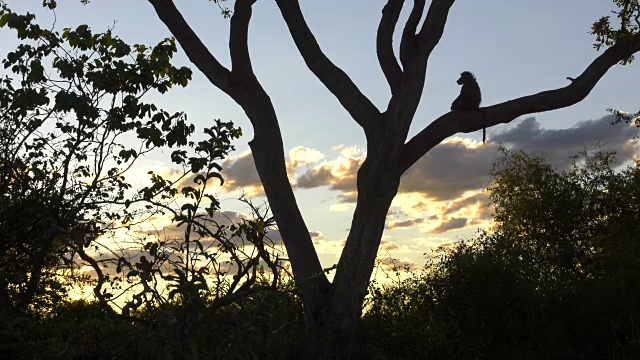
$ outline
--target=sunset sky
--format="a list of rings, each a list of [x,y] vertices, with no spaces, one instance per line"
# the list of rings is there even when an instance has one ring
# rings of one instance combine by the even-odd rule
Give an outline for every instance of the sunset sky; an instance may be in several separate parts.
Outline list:
[[[488,144],[482,145],[480,133],[458,135],[437,146],[410,169],[405,175],[387,220],[380,256],[390,255],[409,265],[418,265],[424,262],[423,254],[440,245],[464,238],[489,225],[492,216],[485,190],[490,181],[489,171],[498,154],[499,145],[541,153],[559,168],[570,164],[569,156],[598,142],[618,152],[620,160],[627,161],[638,157],[637,130],[626,126],[611,126],[606,108],[635,112],[639,109],[637,77],[640,65],[635,63],[630,66],[616,66],[601,80],[586,100],[569,108],[518,119],[507,125],[488,129]],[[594,37],[589,34],[590,24],[615,8],[613,2],[605,0],[484,0],[459,0],[452,9],[443,38],[431,57],[423,100],[412,125],[410,137],[447,110],[460,89],[455,82],[463,69],[474,72],[483,91],[483,105],[489,105],[568,84],[567,76],[577,77],[598,54],[593,47]],[[257,76],[272,99],[279,116],[291,178],[301,210],[314,237],[323,265],[328,267],[336,263],[350,224],[354,204],[356,171],[365,154],[365,140],[361,129],[306,67],[289,34],[274,1],[260,0],[255,4],[250,30],[250,51]],[[360,88],[379,108],[384,109],[390,93],[375,54],[375,34],[385,0],[301,0],[302,9],[323,50],[336,64],[346,71]],[[226,211],[247,211],[233,200],[243,190],[258,202],[264,199],[247,143],[252,137],[251,127],[241,108],[194,69],[194,79],[187,88],[171,90],[166,96],[150,95],[169,111],[185,111],[198,128],[206,127],[212,119],[232,120],[244,129],[244,137],[235,143],[237,150],[224,164],[226,185],[217,190]],[[128,43],[154,44],[171,35],[145,0],[92,0],[88,6],[82,6],[79,0],[57,0],[56,29],[87,23],[96,31],[102,31],[116,22],[114,32]],[[178,7],[211,51],[225,65],[229,64],[227,44],[229,21],[222,18],[216,5],[206,0],[176,0]],[[36,11],[40,24],[49,25],[54,21],[53,13],[40,9],[41,0],[5,0],[15,12]],[[145,158],[138,171],[143,175],[150,169],[171,171],[167,153]],[[18,44],[13,32],[0,31],[3,54]],[[181,52],[176,60],[179,65],[192,66]]]

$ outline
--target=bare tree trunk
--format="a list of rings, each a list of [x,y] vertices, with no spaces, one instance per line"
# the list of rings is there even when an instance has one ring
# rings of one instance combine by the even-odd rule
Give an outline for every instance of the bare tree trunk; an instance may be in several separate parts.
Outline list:
[[[397,166],[402,147],[403,136],[390,130],[394,127],[381,126],[381,131],[370,135],[383,140],[370,142],[378,147],[369,146],[367,157],[358,172],[357,184],[358,196],[357,203],[348,237],[339,261],[330,296],[317,323],[317,334],[308,334],[315,340],[322,359],[368,359],[367,344],[359,329],[363,302],[368,290],[369,281],[373,270],[387,215],[393,199],[397,193],[400,181],[400,173]],[[386,124],[393,124],[393,119],[387,118],[383,120]]]
[[[398,179],[388,178],[380,178],[377,184],[368,183],[366,187],[361,189],[361,195],[365,201],[359,202],[356,208],[346,246],[342,252],[340,264],[346,270],[334,279],[332,296],[328,311],[322,321],[322,325],[326,327],[323,333],[328,346],[336,348],[345,355],[355,352],[362,354],[367,346],[360,335],[359,322],[362,312],[362,307],[375,261],[389,207],[398,189]]]

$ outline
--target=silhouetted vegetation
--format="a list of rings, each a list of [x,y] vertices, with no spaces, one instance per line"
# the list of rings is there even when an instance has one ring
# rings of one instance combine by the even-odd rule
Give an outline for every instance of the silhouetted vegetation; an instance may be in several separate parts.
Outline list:
[[[390,286],[380,286],[374,289],[371,307],[365,317],[366,328],[379,352],[390,358],[468,359],[636,359],[640,353],[639,320],[640,284],[640,169],[636,166],[620,172],[614,172],[615,158],[613,154],[598,153],[576,157],[575,167],[568,171],[556,171],[539,156],[506,152],[494,169],[495,183],[489,190],[495,207],[495,227],[470,240],[458,243],[430,262],[422,273]]]

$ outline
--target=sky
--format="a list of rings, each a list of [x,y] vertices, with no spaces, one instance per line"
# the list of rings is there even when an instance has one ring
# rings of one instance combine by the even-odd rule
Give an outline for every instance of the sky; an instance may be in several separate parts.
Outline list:
[[[388,217],[380,255],[393,257],[410,266],[421,265],[430,249],[468,236],[490,224],[491,214],[485,189],[491,180],[489,172],[498,155],[498,145],[542,153],[559,169],[569,164],[569,156],[600,141],[610,149],[618,151],[622,160],[633,160],[638,154],[635,129],[611,125],[606,108],[636,112],[640,107],[637,88],[638,63],[612,68],[584,101],[569,108],[523,117],[509,124],[488,129],[488,144],[481,145],[481,132],[454,136],[435,148],[411,168],[403,178],[399,192]],[[483,92],[483,106],[567,85],[566,76],[576,77],[599,54],[593,47],[594,37],[589,34],[591,23],[614,9],[614,1],[604,0],[459,0],[452,8],[443,38],[431,57],[423,99],[412,125],[410,137],[446,111],[460,90],[455,82],[461,71],[469,70],[475,73]],[[357,168],[364,156],[365,139],[361,129],[306,67],[273,0],[260,0],[255,4],[250,29],[250,52],[256,74],[273,101],[280,120],[291,178],[301,210],[313,235],[323,265],[328,267],[336,263],[351,221]],[[303,12],[321,47],[333,62],[343,69],[379,108],[385,109],[390,93],[375,56],[375,34],[385,0],[300,0]],[[184,111],[198,128],[206,127],[212,119],[231,120],[243,128],[245,136],[236,143],[237,150],[225,163],[226,186],[218,189],[220,198],[233,199],[241,188],[261,202],[262,191],[246,144],[252,137],[251,127],[241,108],[194,69],[194,79],[187,88],[171,90],[167,95],[153,98],[169,111]],[[148,2],[141,0],[92,0],[88,6],[82,6],[79,0],[59,0],[55,20],[57,29],[87,23],[97,32],[115,24],[114,32],[128,43],[154,44],[171,35],[158,18]],[[225,65],[229,65],[228,40],[229,21],[222,18],[216,5],[206,0],[176,0],[177,6],[213,54]],[[41,23],[53,24],[53,14],[40,8],[41,0],[4,0],[16,12],[36,12]],[[140,170],[170,168],[166,153],[148,157]],[[17,44],[14,33],[0,30],[0,43],[5,53]],[[241,212],[236,202],[224,200],[223,208]],[[176,64],[192,66],[181,52],[176,59]]]

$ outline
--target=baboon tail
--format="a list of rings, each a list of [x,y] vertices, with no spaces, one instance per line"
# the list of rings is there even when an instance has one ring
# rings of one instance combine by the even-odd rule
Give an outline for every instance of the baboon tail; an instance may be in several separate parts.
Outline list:
[[[483,126],[483,144],[486,144],[486,133],[487,117],[486,112],[482,109],[480,109],[480,112],[482,116]]]

